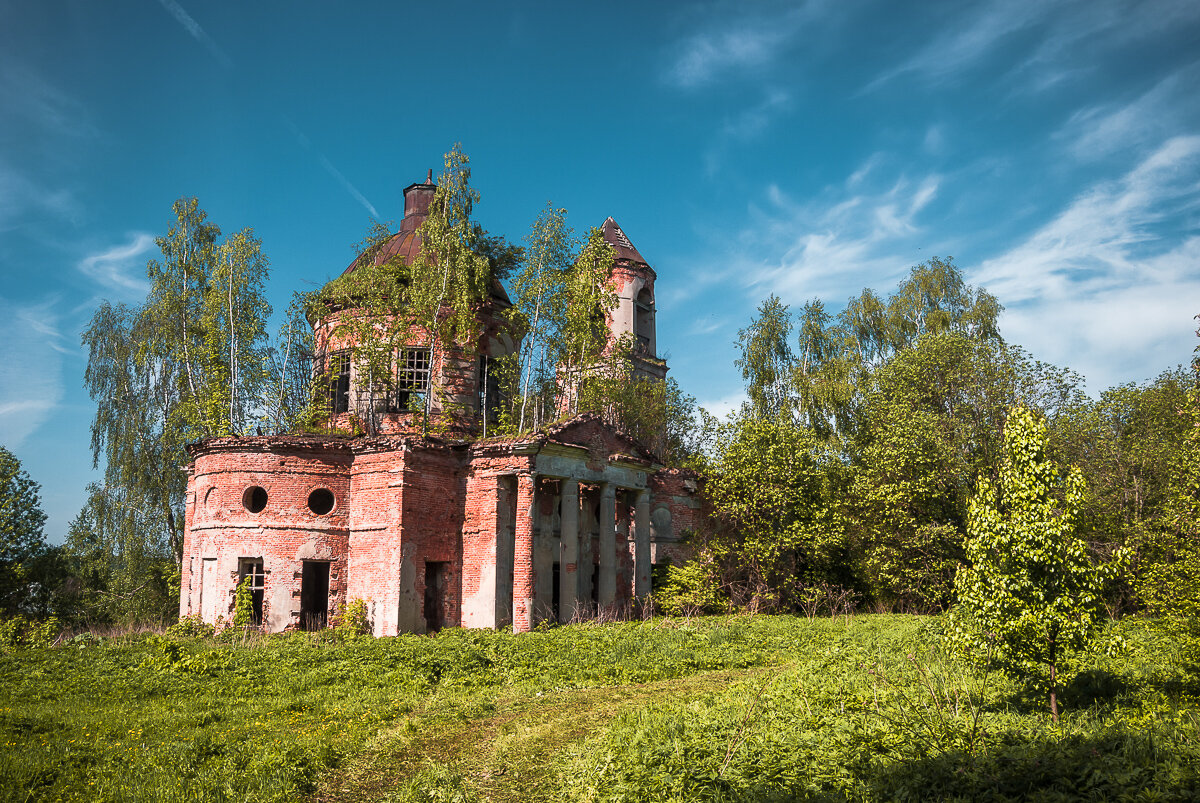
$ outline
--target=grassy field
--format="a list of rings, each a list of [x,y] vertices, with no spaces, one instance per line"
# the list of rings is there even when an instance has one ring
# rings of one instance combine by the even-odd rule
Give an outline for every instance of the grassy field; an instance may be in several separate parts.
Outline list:
[[[744,617],[557,628],[521,636],[477,630],[336,644],[327,633],[221,641],[147,636],[100,640],[83,637],[58,647],[0,654],[0,794],[4,800],[309,801],[571,801],[970,800],[1195,800],[1200,782],[1200,685],[1174,661],[1173,646],[1144,621],[1130,619],[1117,625],[1129,646],[1122,655],[1094,657],[1064,696],[1067,710],[1059,727],[1052,726],[1042,703],[1008,681],[954,662],[936,649],[936,620],[875,614],[842,621]]]

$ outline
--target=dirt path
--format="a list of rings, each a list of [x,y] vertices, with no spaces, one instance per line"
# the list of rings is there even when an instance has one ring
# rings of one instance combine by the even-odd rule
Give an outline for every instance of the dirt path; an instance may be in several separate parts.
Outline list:
[[[476,711],[435,711],[436,699],[423,711],[415,712],[404,724],[385,734],[347,769],[323,780],[311,803],[361,803],[380,799],[422,773],[442,778],[445,784],[471,790],[480,800],[492,803],[531,803],[558,800],[554,771],[566,752],[603,727],[620,711],[721,689],[734,682],[771,669],[760,667],[748,670],[720,671],[646,684],[574,690],[527,697],[502,697],[481,706],[492,710],[482,716],[471,716]]]

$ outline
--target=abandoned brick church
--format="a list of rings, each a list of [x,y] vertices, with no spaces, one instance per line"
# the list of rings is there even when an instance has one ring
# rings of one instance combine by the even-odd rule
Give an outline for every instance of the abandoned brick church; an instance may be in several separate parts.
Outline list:
[[[350,600],[363,599],[374,634],[422,633],[453,626],[528,630],[546,619],[565,622],[603,610],[620,610],[649,592],[653,565],[678,556],[680,533],[696,525],[700,513],[693,476],[664,468],[636,441],[592,415],[577,416],[520,437],[481,439],[477,425],[486,406],[487,361],[518,348],[495,315],[511,302],[498,282],[479,316],[481,335],[474,355],[459,349],[420,348],[428,339],[416,336],[397,356],[396,395],[432,393],[433,414],[448,418],[448,435],[423,437],[404,397],[380,401],[358,377],[336,317],[354,310],[332,311],[313,328],[319,354],[327,354],[332,417],[373,414],[372,435],[221,437],[191,445],[180,610],[209,622],[232,619],[237,585],[249,577],[256,619],[269,631],[325,626]],[[663,379],[667,365],[656,357],[654,271],[611,217],[601,229],[616,253],[611,275],[620,301],[608,320],[611,336],[632,335],[638,371]],[[410,260],[421,248],[420,229],[436,190],[431,177],[405,188],[405,214],[400,229],[374,256],[377,264],[394,257]]]

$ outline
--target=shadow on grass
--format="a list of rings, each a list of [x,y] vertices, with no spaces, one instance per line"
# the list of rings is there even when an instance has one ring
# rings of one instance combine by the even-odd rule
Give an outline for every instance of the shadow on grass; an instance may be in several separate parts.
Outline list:
[[[862,779],[870,791],[868,799],[895,801],[956,800],[985,801],[1040,800],[1068,801],[1117,800],[1195,801],[1200,787],[1200,748],[1191,740],[1168,733],[1139,733],[1113,732],[1093,737],[1069,736],[1062,739],[1007,743],[993,748],[986,756],[950,752],[931,757],[872,766]]]

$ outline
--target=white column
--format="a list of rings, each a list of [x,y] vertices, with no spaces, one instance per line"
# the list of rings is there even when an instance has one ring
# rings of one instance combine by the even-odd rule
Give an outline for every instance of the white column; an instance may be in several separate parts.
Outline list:
[[[599,562],[598,605],[602,608],[614,605],[616,594],[616,536],[615,513],[615,487],[610,483],[602,483],[601,490],[599,517],[599,536],[598,540]]]
[[[576,612],[578,606],[579,588],[579,566],[580,556],[579,523],[580,504],[578,483],[576,479],[567,478],[562,481],[560,509],[561,528],[560,547],[559,596],[559,623],[568,623]]]
[[[640,598],[649,594],[651,589],[650,522],[650,494],[648,490],[641,490],[636,495],[634,526],[635,550],[634,570],[635,578],[635,596]]]

